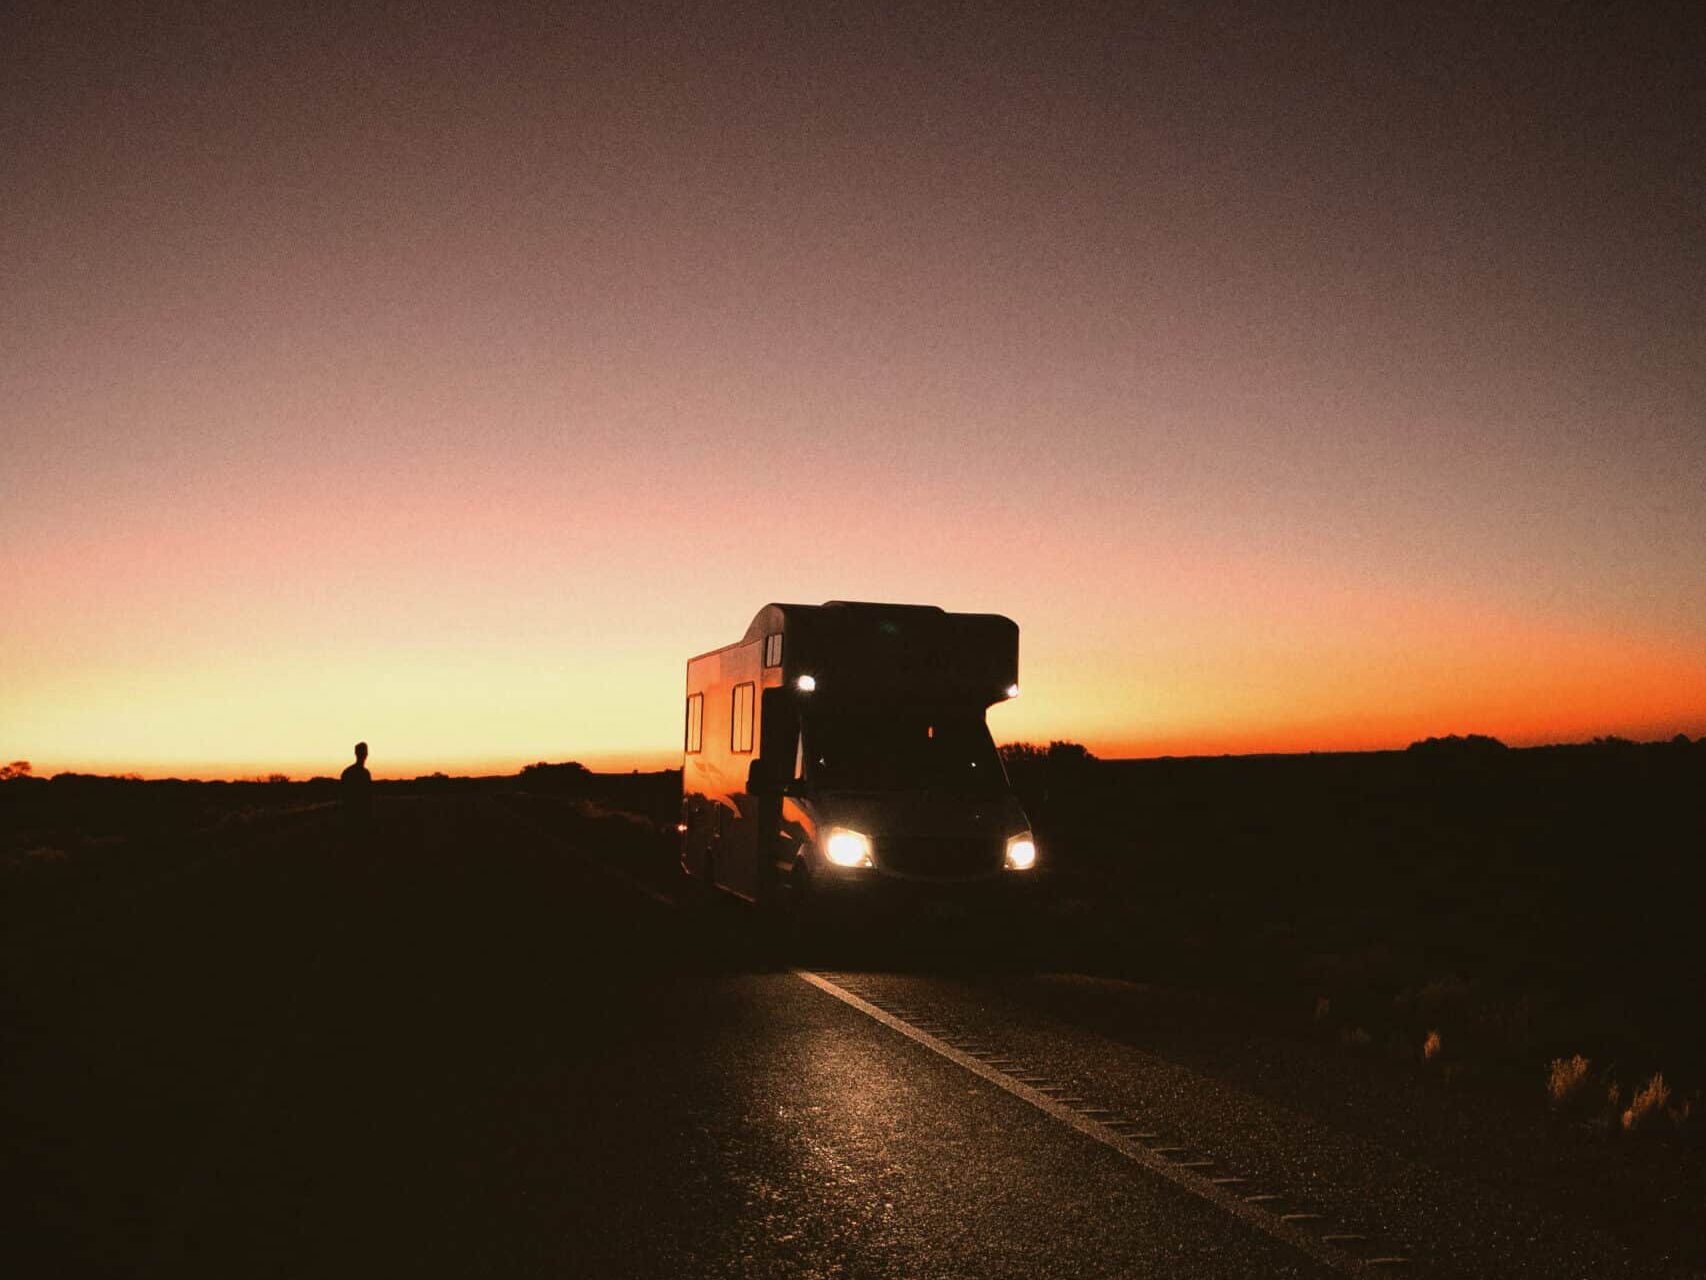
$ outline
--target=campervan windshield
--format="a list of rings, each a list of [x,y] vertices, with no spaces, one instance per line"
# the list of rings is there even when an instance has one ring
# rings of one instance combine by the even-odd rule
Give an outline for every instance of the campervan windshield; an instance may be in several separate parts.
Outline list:
[[[801,731],[806,779],[815,787],[831,791],[932,791],[971,796],[985,796],[1005,792],[1006,783],[998,755],[982,715],[974,712],[886,712],[882,713],[817,713],[807,718]]]

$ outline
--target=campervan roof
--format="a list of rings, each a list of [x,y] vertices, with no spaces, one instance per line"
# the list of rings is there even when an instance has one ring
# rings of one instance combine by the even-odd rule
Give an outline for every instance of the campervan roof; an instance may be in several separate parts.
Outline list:
[[[839,601],[817,605],[774,603],[759,609],[741,643],[747,644],[781,635],[781,662],[787,683],[795,686],[801,676],[810,676],[817,701],[885,701],[974,703],[985,706],[1010,696],[1018,681],[1018,627],[1011,619],[995,614],[952,613],[935,606]]]

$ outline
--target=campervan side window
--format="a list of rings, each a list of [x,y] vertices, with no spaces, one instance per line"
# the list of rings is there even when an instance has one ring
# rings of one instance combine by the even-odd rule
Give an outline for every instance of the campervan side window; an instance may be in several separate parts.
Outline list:
[[[763,664],[767,669],[782,666],[782,642],[783,638],[781,632],[766,636]]]
[[[750,753],[753,748],[754,726],[754,700],[755,686],[752,682],[736,685],[732,692],[731,727],[731,750],[735,753]]]
[[[699,753],[702,749],[703,713],[704,697],[702,693],[695,693],[687,698],[686,712],[685,750],[687,754]]]

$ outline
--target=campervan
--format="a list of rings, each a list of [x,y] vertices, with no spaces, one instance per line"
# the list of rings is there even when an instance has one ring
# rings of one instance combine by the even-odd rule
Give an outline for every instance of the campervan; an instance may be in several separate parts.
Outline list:
[[[706,885],[757,903],[799,908],[826,900],[902,895],[1004,893],[1035,877],[1039,853],[1027,820],[1011,789],[984,718],[989,706],[1018,695],[1018,627],[1002,615],[945,612],[939,607],[834,601],[819,605],[768,604],[759,611],[741,640],[687,661],[681,845],[682,869]]]

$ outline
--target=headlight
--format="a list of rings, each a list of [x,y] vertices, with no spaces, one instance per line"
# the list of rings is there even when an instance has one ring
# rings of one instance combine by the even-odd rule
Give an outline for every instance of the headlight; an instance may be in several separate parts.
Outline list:
[[[1032,834],[1027,831],[1010,837],[1007,843],[1005,864],[1008,869],[1025,870],[1034,866],[1037,854],[1036,846]]]
[[[845,828],[831,828],[823,845],[824,854],[832,864],[844,867],[872,866],[870,837],[860,832]]]

